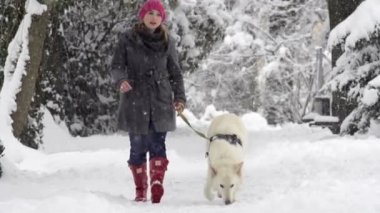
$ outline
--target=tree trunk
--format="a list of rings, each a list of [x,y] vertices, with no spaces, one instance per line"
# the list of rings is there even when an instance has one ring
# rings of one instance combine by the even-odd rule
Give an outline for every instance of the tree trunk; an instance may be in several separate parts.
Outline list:
[[[39,71],[43,50],[46,34],[48,22],[48,13],[46,10],[41,16],[33,15],[32,18],[32,22],[29,31],[29,54],[30,58],[25,68],[27,73],[22,77],[22,83],[20,92],[16,96],[16,100],[17,108],[15,112],[13,112],[11,116],[13,120],[12,126],[15,137],[19,137],[26,123],[30,106],[35,90],[36,82],[38,78]]]

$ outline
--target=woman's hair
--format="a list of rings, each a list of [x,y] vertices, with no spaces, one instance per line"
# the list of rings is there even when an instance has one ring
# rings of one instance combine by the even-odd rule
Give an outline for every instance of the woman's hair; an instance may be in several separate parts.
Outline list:
[[[167,27],[163,24],[160,24],[158,28],[157,27],[156,31],[158,30],[162,32],[163,32],[164,38],[164,42],[167,44],[169,40],[169,31]],[[136,27],[136,30],[140,30],[145,28],[146,30],[146,28],[145,24],[141,21],[137,23],[135,27]]]

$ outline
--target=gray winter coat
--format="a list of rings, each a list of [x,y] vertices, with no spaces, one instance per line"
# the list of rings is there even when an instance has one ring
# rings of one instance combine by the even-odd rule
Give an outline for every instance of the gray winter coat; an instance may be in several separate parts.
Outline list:
[[[155,51],[144,44],[142,37],[137,34],[133,28],[121,36],[118,44],[115,49],[111,67],[111,74],[116,88],[118,91],[122,81],[127,80],[132,87],[132,90],[126,93],[120,93],[120,99],[118,113],[118,125],[119,129],[136,134],[147,134],[149,129],[149,124],[151,121],[157,132],[162,132],[173,131],[176,127],[176,116],[173,101],[179,101],[186,102],[183,79],[178,59],[178,55],[173,38],[170,37],[167,47],[161,51]]]

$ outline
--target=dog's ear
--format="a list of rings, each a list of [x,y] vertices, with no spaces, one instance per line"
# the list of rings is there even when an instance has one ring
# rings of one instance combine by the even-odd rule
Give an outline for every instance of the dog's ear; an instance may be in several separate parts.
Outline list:
[[[238,175],[241,176],[242,174],[242,170],[243,162],[240,163],[236,164],[235,163],[234,168],[235,170]]]
[[[217,170],[215,168],[211,167],[209,168],[211,168],[212,176],[213,177],[217,175]]]

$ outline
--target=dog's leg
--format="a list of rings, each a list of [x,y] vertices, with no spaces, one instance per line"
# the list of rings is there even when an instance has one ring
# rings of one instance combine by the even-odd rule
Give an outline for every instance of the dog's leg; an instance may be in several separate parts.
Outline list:
[[[237,192],[232,192],[231,195],[231,201],[232,203],[235,202],[235,193]]]
[[[212,191],[213,183],[212,184],[213,177],[212,172],[210,167],[209,166],[208,172],[206,184],[204,190],[204,194],[206,198],[210,201],[212,201],[214,199],[214,195]]]
[[[233,200],[234,202],[239,199],[238,196],[238,190],[240,189],[237,188],[233,195]]]
[[[218,198],[222,198],[222,194],[221,190],[218,190],[217,193]]]

